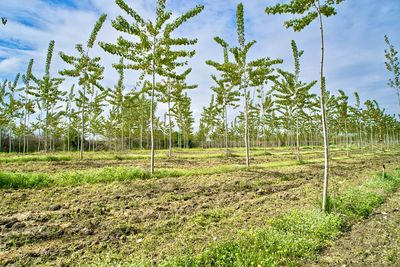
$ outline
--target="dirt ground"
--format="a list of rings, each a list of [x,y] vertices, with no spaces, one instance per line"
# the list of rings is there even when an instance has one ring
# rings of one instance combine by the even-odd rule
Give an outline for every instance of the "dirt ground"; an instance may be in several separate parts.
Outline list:
[[[242,230],[260,227],[270,218],[295,208],[305,208],[317,205],[321,189],[323,168],[321,162],[299,165],[228,173],[174,178],[152,179],[58,188],[11,190],[0,189],[0,266],[14,265],[46,264],[55,265],[104,262],[104,259],[120,261],[147,258],[155,264],[169,256],[200,252],[209,244],[236,234]],[[336,193],[361,183],[367,177],[378,170],[383,162],[388,162],[388,169],[399,166],[400,154],[383,154],[337,160],[333,160],[331,192]],[[183,168],[190,165],[194,168],[206,164],[223,165],[244,159],[213,159],[177,159],[178,162],[159,161],[160,165]],[[64,170],[62,166],[67,165],[69,169],[80,162],[41,162],[17,164],[3,164],[26,171],[35,170],[40,166],[53,167],[49,172]],[[141,159],[136,161],[118,161],[125,166],[140,166]],[[287,159],[288,155],[274,156],[268,160]],[[259,162],[265,162],[265,156],[254,158]],[[104,167],[102,162],[93,161],[93,163]],[[109,166],[109,162],[103,164]]]

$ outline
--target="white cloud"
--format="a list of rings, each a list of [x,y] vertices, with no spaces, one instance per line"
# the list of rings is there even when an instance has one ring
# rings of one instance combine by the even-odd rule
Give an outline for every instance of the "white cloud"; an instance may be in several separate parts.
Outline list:
[[[326,72],[328,88],[334,92],[339,88],[351,93],[357,88],[364,101],[368,98],[376,98],[391,114],[397,111],[397,104],[393,101],[395,93],[386,86],[387,74],[383,66],[384,57],[383,52],[384,46],[383,35],[387,34],[392,37],[392,42],[400,47],[400,36],[397,35],[400,24],[397,18],[400,7],[397,0],[387,0],[384,5],[372,0],[363,1],[345,1],[339,8],[338,16],[325,20],[326,30]],[[104,12],[108,14],[107,22],[97,38],[102,41],[114,42],[119,34],[111,26],[110,20],[123,13],[112,0],[94,0],[76,1],[78,8],[68,8],[64,6],[50,5],[47,1],[35,0],[22,0],[20,1],[0,1],[0,10],[6,10],[9,21],[6,27],[0,27],[0,40],[16,40],[30,46],[32,50],[2,48],[0,42],[0,57],[6,58],[0,62],[0,73],[2,77],[25,71],[25,67],[31,57],[35,58],[34,70],[36,74],[43,73],[47,47],[51,38],[56,41],[55,52],[62,51],[68,54],[75,54],[75,44],[86,42],[92,28],[99,15]],[[193,109],[197,118],[200,114],[203,106],[207,105],[210,99],[212,82],[210,78],[213,69],[205,64],[206,59],[222,60],[222,50],[213,40],[213,36],[220,36],[236,45],[235,18],[235,11],[238,0],[192,0],[188,1],[170,0],[167,5],[179,14],[198,4],[205,4],[204,12],[190,21],[179,30],[178,34],[200,39],[196,46],[197,54],[190,62],[194,69],[188,81],[199,85],[198,89],[188,92],[193,100]],[[302,78],[307,81],[317,79],[319,68],[319,40],[318,25],[314,24],[299,34],[284,28],[282,24],[286,16],[267,16],[263,11],[268,2],[264,0],[243,1],[245,7],[247,40],[256,39],[257,43],[250,55],[252,58],[261,57],[281,58],[285,60],[284,68],[293,69],[290,40],[295,39],[300,49],[305,50],[305,54],[302,60]],[[102,57],[106,70],[104,82],[106,86],[113,86],[117,79],[117,73],[110,65],[119,60],[103,52],[100,48],[96,47],[90,54]],[[146,0],[126,1],[146,18],[153,18],[155,1]],[[57,76],[57,71],[66,67],[59,57],[55,54],[52,67],[52,73]],[[133,87],[137,78],[136,72],[128,72],[126,76],[127,88]],[[69,89],[69,82],[64,86]],[[31,24],[39,26],[33,28]]]

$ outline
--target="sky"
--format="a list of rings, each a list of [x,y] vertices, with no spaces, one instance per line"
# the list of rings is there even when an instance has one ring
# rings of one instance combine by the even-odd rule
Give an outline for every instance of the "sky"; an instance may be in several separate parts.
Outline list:
[[[394,89],[388,88],[387,81],[391,74],[385,70],[384,44],[384,35],[387,34],[396,48],[400,49],[400,0],[347,0],[338,7],[338,14],[325,20],[326,68],[327,89],[335,94],[340,89],[350,95],[350,102],[354,103],[353,92],[358,91],[363,103],[368,99],[376,100],[390,115],[399,112],[399,107]],[[0,80],[13,79],[16,73],[24,73],[30,58],[35,60],[33,71],[36,76],[43,76],[47,48],[50,40],[55,40],[55,52],[51,69],[51,74],[58,77],[58,71],[68,67],[58,56],[59,50],[69,54],[75,54],[75,44],[86,42],[97,19],[103,12],[108,15],[106,23],[98,35],[98,41],[114,42],[120,34],[112,28],[111,21],[118,15],[126,16],[112,0],[0,0],[0,17],[8,17],[7,26],[0,25]],[[205,9],[202,13],[185,24],[177,31],[176,35],[199,39],[198,44],[194,47],[198,53],[189,61],[193,70],[189,78],[189,83],[198,84],[198,88],[188,93],[192,98],[192,109],[197,122],[204,106],[210,102],[212,81],[210,75],[216,72],[204,62],[209,59],[223,61],[222,48],[212,39],[217,35],[228,41],[232,46],[236,45],[235,13],[238,0],[169,0],[166,7],[178,15],[199,4],[205,5]],[[286,70],[293,71],[293,63],[290,42],[295,39],[299,48],[305,52],[301,60],[301,80],[307,82],[318,79],[320,58],[319,28],[315,22],[299,34],[283,27],[283,22],[291,16],[284,15],[265,15],[265,6],[288,1],[278,0],[242,0],[245,8],[246,39],[258,41],[249,54],[252,59],[263,57],[280,58],[285,61],[280,67]],[[106,53],[97,46],[90,52],[92,56],[102,56],[102,63],[106,68],[103,85],[111,87],[117,82],[117,73],[111,66],[119,59]],[[154,19],[155,0],[124,0],[146,19]],[[133,88],[138,76],[137,72],[132,71],[125,74],[125,85],[127,89]],[[67,90],[73,84],[70,80],[61,85]],[[318,93],[318,85],[312,90]],[[160,106],[160,113],[166,107]]]

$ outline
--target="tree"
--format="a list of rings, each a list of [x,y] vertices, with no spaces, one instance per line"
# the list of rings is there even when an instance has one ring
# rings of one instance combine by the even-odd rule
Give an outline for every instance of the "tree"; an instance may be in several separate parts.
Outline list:
[[[74,91],[75,87],[75,84],[73,84],[70,89],[68,94],[66,100],[67,101],[64,113],[64,115],[67,121],[67,133],[66,131],[67,139],[67,151],[70,152],[70,147],[71,141],[70,143],[71,131],[71,124],[77,114],[74,109],[72,105],[74,103],[75,99],[75,95]]]
[[[324,37],[323,16],[327,17],[336,15],[335,5],[340,4],[344,0],[324,0],[323,4],[321,4],[321,0],[291,0],[286,4],[277,4],[274,6],[266,8],[266,14],[282,14],[287,13],[295,15],[301,15],[301,17],[289,20],[284,23],[286,28],[291,28],[295,31],[300,32],[318,18],[320,29],[321,55],[320,72],[320,101],[323,131],[324,145],[324,159],[325,163],[324,174],[324,182],[322,198],[322,210],[325,212],[327,208],[328,189],[329,171],[329,146],[328,127],[324,100],[325,90],[324,61],[325,52]]]
[[[207,143],[218,122],[217,118],[216,117],[218,112],[218,108],[215,104],[215,98],[214,93],[211,97],[211,99],[210,103],[208,107],[203,107],[203,110],[200,121],[200,127],[202,131],[201,133],[203,140],[202,139],[204,145],[205,142],[205,147],[207,147]]]
[[[299,120],[306,115],[305,110],[306,108],[312,109],[312,100],[315,96],[309,92],[313,86],[318,82],[314,81],[307,84],[299,81],[300,69],[300,58],[304,52],[298,50],[296,43],[293,41],[291,42],[294,60],[294,65],[295,69],[294,73],[287,72],[282,70],[277,70],[282,77],[281,81],[276,79],[273,88],[275,92],[274,95],[276,98],[276,102],[278,106],[278,111],[283,114],[284,114],[289,125],[288,130],[291,134],[289,135],[293,136],[292,129],[293,120],[295,120],[296,136],[296,156],[298,161],[301,161],[300,148],[300,132],[299,134],[300,127]]]
[[[191,18],[199,14],[204,8],[204,6],[199,5],[170,22],[169,21],[172,17],[172,12],[166,10],[166,0],[157,0],[155,21],[145,21],[135,10],[130,7],[122,0],[115,0],[116,4],[131,17],[135,20],[130,24],[124,17],[119,16],[112,22],[112,26],[118,31],[138,37],[140,41],[130,41],[121,36],[118,39],[116,44],[100,43],[100,46],[107,52],[121,56],[132,63],[122,66],[127,69],[140,70],[146,74],[151,76],[152,84],[150,96],[151,100],[151,113],[150,120],[151,142],[151,152],[150,173],[154,173],[155,146],[154,133],[154,123],[156,84],[157,75],[165,77],[180,76],[173,71],[178,67],[183,67],[187,62],[179,62],[180,59],[194,56],[195,51],[173,50],[174,46],[193,45],[197,43],[197,39],[192,40],[185,38],[174,38],[170,35],[177,30],[180,26]]]
[[[180,129],[180,133],[183,138],[183,147],[188,149],[189,145],[189,139],[192,129],[192,125],[194,121],[193,115],[190,109],[191,105],[191,100],[186,93],[184,95],[182,90],[178,90],[175,94],[175,103],[171,110],[176,120],[177,124]]]
[[[50,70],[53,54],[55,43],[53,39],[49,44],[46,61],[45,69],[45,73],[43,77],[39,79],[32,75],[32,80],[37,84],[28,92],[32,95],[38,98],[41,103],[45,113],[45,122],[43,131],[44,135],[44,149],[47,154],[49,147],[49,127],[50,117],[52,116],[57,104],[62,98],[66,93],[59,89],[60,84],[65,80],[61,78],[53,78],[50,74]]]
[[[8,83],[8,81],[6,80],[1,84],[0,85],[0,152],[3,152],[3,141],[2,136],[3,138],[3,132],[4,128],[6,128],[8,124],[8,120],[6,115],[7,111],[7,103],[6,99],[7,95],[6,87]]]
[[[167,111],[166,115],[168,119],[168,156],[171,157],[172,155],[172,140],[173,124],[172,117],[173,109],[175,109],[175,112],[182,109],[178,108],[177,107],[179,101],[186,101],[183,96],[183,91],[189,90],[196,89],[198,85],[188,85],[185,80],[186,80],[186,76],[184,75],[179,76],[181,77],[169,78],[158,84],[158,90],[160,93],[159,100],[164,103],[167,103]],[[192,71],[189,69],[184,73],[188,74]],[[176,119],[177,114],[174,114]],[[189,107],[190,110],[190,104]]]
[[[111,89],[108,90],[108,101],[117,111],[117,115],[116,113],[119,123],[120,121],[121,137],[121,151],[124,151],[125,148],[124,143],[125,143],[124,136],[125,121],[124,116],[124,111],[125,97],[124,92],[125,88],[124,83],[124,77],[123,58],[121,58],[118,65],[114,65],[114,66],[117,70],[118,71],[119,77],[118,81],[113,90]]]
[[[339,90],[339,96],[337,99],[337,105],[338,115],[337,113],[339,123],[343,128],[345,133],[346,145],[346,152],[348,158],[349,156],[349,149],[350,151],[349,142],[348,122],[349,118],[349,112],[348,97],[343,90]]]
[[[215,75],[211,75],[212,78],[217,85],[210,88],[215,92],[216,96],[216,104],[220,107],[222,120],[224,125],[224,132],[226,156],[230,155],[229,154],[229,144],[228,139],[229,141],[228,135],[229,131],[228,120],[228,107],[232,107],[236,108],[238,105],[234,104],[240,100],[240,95],[239,91],[235,90],[234,86],[229,80],[229,78],[222,76],[221,78],[217,78]],[[221,64],[228,65],[229,63],[229,56],[228,52],[229,46],[225,41],[218,37],[215,37],[215,41],[222,46],[223,50],[224,58],[224,62]],[[213,65],[213,61],[205,62],[212,66]]]
[[[400,106],[400,62],[398,56],[398,52],[395,48],[390,42],[389,38],[385,35],[385,41],[388,46],[389,46],[389,50],[385,49],[385,54],[386,60],[385,65],[388,71],[392,73],[393,77],[389,79],[388,84],[389,86],[395,90],[396,90],[399,104],[399,108]],[[399,115],[400,117],[400,113],[399,111]]]
[[[209,60],[206,63],[214,67],[219,71],[221,71],[224,78],[228,79],[231,84],[238,87],[244,102],[243,104],[244,112],[243,110],[244,120],[244,133],[246,156],[246,166],[250,167],[249,146],[249,122],[248,118],[249,112],[249,91],[250,77],[254,77],[260,74],[262,75],[266,75],[266,73],[271,73],[275,70],[271,67],[272,65],[282,63],[282,60],[272,60],[268,58],[261,58],[248,62],[248,52],[254,45],[257,42],[254,40],[247,43],[245,36],[244,7],[241,2],[237,7],[236,18],[237,30],[238,46],[230,49],[229,50],[233,55],[235,62],[225,62],[222,64]],[[216,41],[224,47],[226,43],[222,38],[215,38]]]
[[[16,127],[15,123],[15,119],[21,116],[20,108],[22,107],[22,103],[17,99],[17,93],[21,91],[23,89],[17,88],[17,86],[20,78],[20,74],[18,73],[15,78],[13,82],[9,81],[8,82],[7,84],[8,92],[6,92],[6,96],[8,96],[8,101],[6,102],[5,111],[5,121],[7,122],[8,134],[8,138],[9,142],[8,145],[9,153],[13,152],[12,151],[13,135],[13,131]]]
[[[23,153],[25,153],[29,151],[29,146],[28,142],[27,133],[29,131],[28,127],[30,114],[34,112],[34,101],[30,99],[29,98],[29,93],[31,89],[31,87],[30,83],[32,79],[32,69],[34,60],[32,58],[29,62],[26,73],[22,76],[22,82],[23,80],[25,86],[24,91],[24,95],[22,96],[23,108],[24,108],[23,115]]]
[[[349,108],[350,114],[354,119],[356,123],[358,138],[358,144],[360,151],[362,148],[362,124],[362,114],[361,103],[360,98],[358,92],[355,92],[354,94],[356,102],[354,107],[350,106]]]
[[[94,27],[85,48],[84,48],[82,44],[77,44],[76,49],[79,55],[77,57],[68,55],[62,52],[58,53],[65,63],[71,65],[72,69],[67,69],[60,71],[60,75],[78,78],[78,83],[81,87],[77,101],[77,106],[80,107],[81,123],[80,157],[81,161],[83,159],[84,143],[85,131],[86,117],[87,115],[85,111],[88,107],[88,103],[87,93],[92,93],[95,87],[101,90],[105,90],[98,82],[103,79],[104,66],[103,68],[99,63],[101,57],[96,57],[92,58],[89,56],[89,52],[93,47],[98,34],[107,16],[104,14],[99,18]]]

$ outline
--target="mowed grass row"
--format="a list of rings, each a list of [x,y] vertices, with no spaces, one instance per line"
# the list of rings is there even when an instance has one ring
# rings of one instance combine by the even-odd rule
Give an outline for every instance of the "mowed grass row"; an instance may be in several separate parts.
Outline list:
[[[0,188],[5,189],[43,188],[58,186],[76,186],[85,184],[108,183],[119,181],[125,181],[141,179],[176,177],[203,175],[209,175],[221,173],[229,173],[239,171],[286,167],[304,164],[324,162],[322,158],[318,159],[311,159],[307,161],[286,160],[253,165],[249,168],[244,165],[239,165],[235,164],[229,165],[221,165],[213,167],[204,167],[192,169],[168,168],[159,169],[152,175],[146,170],[137,167],[133,168],[125,167],[109,167],[98,169],[93,169],[78,171],[72,171],[50,174],[44,173],[0,172]],[[347,157],[336,157],[332,160],[343,160],[348,159]],[[368,155],[357,155],[356,157],[365,157]]]
[[[17,163],[40,162],[74,161],[79,160],[79,153],[69,152],[64,153],[55,153],[47,155],[38,153],[26,155],[13,153],[11,154],[0,154],[0,163]],[[141,150],[134,153],[123,153],[89,152],[85,153],[85,160],[139,160],[150,159],[149,151]],[[220,149],[207,149],[207,150],[191,149],[187,150],[179,149],[173,153],[173,158],[184,159],[201,159],[224,158],[226,157],[225,152]],[[257,157],[274,155],[278,156],[294,154],[286,148],[269,148],[266,150],[262,148],[253,148],[250,157]],[[317,146],[314,150],[309,147],[304,147],[302,153],[304,155],[323,153],[322,149]],[[240,148],[233,148],[231,151],[230,157],[245,157],[245,152]],[[167,152],[166,150],[159,150],[155,156],[158,159],[168,159]],[[344,148],[332,148],[331,152],[345,152]],[[356,148],[355,151],[359,151]]]

